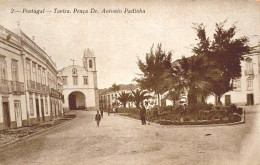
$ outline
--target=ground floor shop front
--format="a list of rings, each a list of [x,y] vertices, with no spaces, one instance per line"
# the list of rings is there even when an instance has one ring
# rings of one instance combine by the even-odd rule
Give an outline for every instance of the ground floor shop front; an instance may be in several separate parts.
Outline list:
[[[26,92],[25,94],[21,95],[5,94],[7,95],[0,95],[0,130],[19,127],[28,126],[43,122],[49,121],[57,118],[63,115],[63,108],[61,99],[58,97],[54,97],[51,95],[45,95],[33,93]]]

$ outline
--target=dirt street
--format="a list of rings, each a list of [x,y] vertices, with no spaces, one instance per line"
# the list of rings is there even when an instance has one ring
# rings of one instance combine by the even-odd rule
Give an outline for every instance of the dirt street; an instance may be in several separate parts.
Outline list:
[[[251,154],[248,153],[248,146],[252,148],[252,144],[243,140],[255,137],[250,134],[256,130],[251,125],[255,123],[254,120],[259,113],[250,113],[247,118],[251,121],[246,124],[229,126],[201,127],[146,125],[141,125],[141,122],[133,119],[129,119],[124,117],[104,114],[104,118],[102,119],[99,129],[96,125],[94,120],[95,112],[83,111],[74,111],[79,117],[59,127],[50,130],[42,134],[29,138],[0,152],[0,165],[40,164],[53,165],[59,164],[66,165],[77,164],[81,165],[104,164],[125,164],[129,165],[136,164],[144,165],[149,164],[153,165],[182,164],[214,164],[218,165],[223,164],[252,164],[249,158]],[[258,163],[256,159],[254,163]]]

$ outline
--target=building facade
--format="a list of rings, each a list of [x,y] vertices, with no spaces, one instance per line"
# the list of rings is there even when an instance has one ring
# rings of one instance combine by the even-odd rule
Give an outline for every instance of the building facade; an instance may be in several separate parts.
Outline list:
[[[221,98],[221,102],[226,105],[234,104],[241,105],[258,105],[260,100],[260,45],[259,43],[256,47],[255,45],[253,52],[252,50],[250,54],[244,56],[244,60],[242,61],[241,62],[241,77],[235,80],[234,80],[233,84],[234,88],[233,91],[228,92]],[[207,100],[208,103],[210,103],[214,104],[214,97],[210,96]]]
[[[63,88],[64,102],[63,106],[66,111],[69,110],[81,109],[92,110],[98,110],[99,105],[98,98],[98,91],[97,76],[96,63],[96,59],[94,56],[94,52],[89,49],[88,49],[84,51],[83,60],[83,67],[81,66],[75,65],[71,65],[59,70],[59,76],[62,78],[63,82]]]
[[[132,91],[137,91],[135,90],[140,89],[138,85],[130,84],[120,84],[119,87],[119,91],[113,91],[112,88],[104,89],[100,89],[99,92],[99,102],[100,108],[104,109],[108,109],[111,108],[116,105],[119,107],[123,107],[123,106],[117,99],[122,92],[123,92],[127,93],[131,95],[132,93]],[[158,105],[158,100],[157,95],[152,92],[150,92],[146,94],[151,96],[151,98],[145,100],[144,102],[148,104],[145,105],[150,109],[155,106]],[[136,107],[134,102],[129,101],[126,105],[126,108],[134,108]]]
[[[99,98],[100,108],[104,109],[111,108],[115,105],[117,104],[117,105],[121,106],[120,102],[117,99],[117,97],[120,95],[118,94],[123,92],[131,94],[131,91],[136,91],[134,90],[138,89],[138,86],[133,84],[120,84],[119,87],[119,91],[114,91],[110,88],[106,89],[100,89],[99,92]],[[126,107],[130,108],[135,106],[134,105],[132,102],[128,102],[126,106]]]
[[[51,120],[58,117],[61,113],[62,107],[60,107],[61,97],[61,93],[57,91],[57,70],[55,65],[48,55],[37,44],[18,28],[15,33],[1,26],[0,27],[0,130],[5,129],[32,125],[38,123]]]

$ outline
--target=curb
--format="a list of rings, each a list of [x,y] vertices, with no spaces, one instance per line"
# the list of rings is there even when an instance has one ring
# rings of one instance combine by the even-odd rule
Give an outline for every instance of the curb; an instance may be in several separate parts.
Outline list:
[[[17,144],[18,143],[29,138],[40,134],[48,131],[48,130],[56,128],[65,124],[73,121],[73,119],[78,118],[76,117],[74,118],[73,118],[70,120],[64,122],[60,124],[56,125],[52,127],[47,128],[37,132],[31,134],[15,140],[13,141],[11,141],[2,145],[0,145],[0,151],[2,151],[7,148],[11,145]]]
[[[225,126],[230,126],[242,124],[245,124],[245,115],[241,116],[241,118],[242,120],[238,122],[231,123],[215,124],[199,125],[162,125],[155,123],[147,121],[151,124],[148,125],[160,126],[165,127],[177,127],[175,128],[180,127],[178,128],[183,127],[210,127]],[[140,120],[124,116],[118,115],[116,116],[119,116],[123,118],[129,119],[137,122],[138,121]]]
[[[141,122],[141,120],[136,119],[124,116],[118,115],[116,115],[126,119],[132,120],[138,122],[136,121]],[[151,123],[146,125],[162,126],[164,126],[156,123],[154,123],[147,121],[147,122]]]

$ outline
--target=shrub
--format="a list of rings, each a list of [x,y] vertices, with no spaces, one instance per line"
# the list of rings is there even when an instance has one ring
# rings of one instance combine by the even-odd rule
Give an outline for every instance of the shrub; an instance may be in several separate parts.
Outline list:
[[[243,114],[243,109],[240,107],[236,109],[237,110],[233,112],[235,113],[239,113],[237,114],[241,115]]]
[[[215,105],[215,110],[220,110],[221,107],[217,105],[216,107]]]
[[[226,108],[223,110],[226,110],[228,115],[234,114],[233,113],[233,109],[235,109],[230,106],[223,107]]]
[[[190,121],[190,116],[185,116],[183,120],[186,121],[184,122]]]
[[[234,104],[232,104],[231,107],[231,109],[233,112],[237,110],[237,106]]]
[[[228,121],[231,122],[237,122],[241,121],[241,117],[237,115],[229,115],[228,117]]]
[[[173,111],[177,108],[176,104],[175,106],[164,106],[160,107],[160,112],[169,111]]]
[[[199,103],[195,104],[193,104],[188,106],[188,111],[191,113],[195,113],[200,111],[201,110],[212,110],[213,108],[213,104]]]

